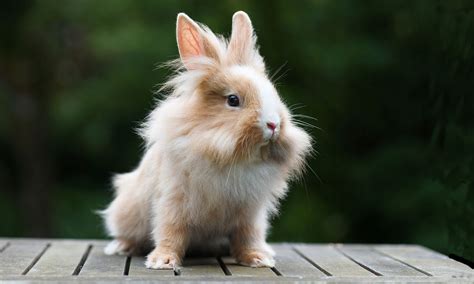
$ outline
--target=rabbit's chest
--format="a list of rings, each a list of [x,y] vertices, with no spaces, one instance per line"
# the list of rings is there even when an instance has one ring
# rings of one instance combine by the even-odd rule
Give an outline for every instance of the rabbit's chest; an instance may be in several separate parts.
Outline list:
[[[201,224],[205,223],[223,228],[232,226],[240,217],[252,212],[256,211],[264,204],[270,203],[274,197],[277,186],[273,177],[277,175],[277,169],[263,165],[234,166],[226,169],[198,169],[188,175],[188,193],[187,207],[189,210],[189,215],[194,224]]]
[[[261,165],[257,164],[255,165],[236,165],[221,169],[215,169],[211,168],[206,170],[200,169],[196,169],[195,174],[190,176],[189,182],[191,190],[204,198],[209,202],[215,202],[219,204],[231,203],[253,203],[263,201],[267,196],[272,194],[272,190],[275,186],[278,174],[278,168],[263,164]]]

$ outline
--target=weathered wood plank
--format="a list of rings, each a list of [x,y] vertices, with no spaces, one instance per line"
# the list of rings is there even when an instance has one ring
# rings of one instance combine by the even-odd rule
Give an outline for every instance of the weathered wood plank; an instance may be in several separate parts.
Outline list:
[[[11,275],[21,275],[34,262],[35,258],[39,257],[42,252],[47,248],[47,244],[43,242],[25,243],[16,243],[12,242],[0,255],[0,276]]]
[[[8,242],[3,240],[0,240],[0,253],[8,246]]]
[[[112,255],[105,255],[103,251],[105,246],[106,245],[100,244],[92,247],[88,257],[85,262],[78,276],[92,276],[97,277],[102,276],[106,277],[111,276],[123,276],[127,257],[126,256]]]
[[[385,276],[410,276],[414,277],[419,276],[427,276],[427,274],[421,272],[411,267],[397,261],[393,259],[374,250],[371,246],[365,245],[337,245],[336,248],[357,262],[378,274]]]
[[[49,248],[45,252],[42,256],[26,275],[32,276],[65,276],[72,275],[75,270],[80,263],[81,260],[89,245],[87,242],[53,242]]]
[[[261,277],[266,277],[273,276],[277,277],[277,275],[269,268],[255,268],[243,266],[237,263],[234,258],[228,257],[224,257],[222,258],[221,258],[223,262],[231,274],[233,276],[237,276],[242,277],[240,276]]]
[[[430,274],[434,276],[448,276],[460,278],[466,277],[470,278],[474,278],[474,271],[466,265],[451,259],[446,256],[431,250],[419,246],[413,245],[409,246],[405,245],[377,245],[373,248],[387,255]]]
[[[185,258],[183,266],[180,270],[180,275],[183,276],[221,276],[225,275],[216,258],[205,257],[207,258]]]
[[[364,276],[369,277],[376,277],[376,275],[357,264],[336,250],[333,246],[329,245],[308,245],[304,244],[295,246],[297,250],[315,265],[332,276],[341,276],[360,277]]]
[[[70,239],[48,238],[0,238],[0,242],[1,241],[20,243],[33,243],[37,242],[42,243],[48,242],[46,243],[84,243],[84,242],[96,244],[106,244],[110,241],[105,240],[93,239]]]
[[[129,270],[128,275],[131,276],[154,276],[158,277],[165,276],[174,276],[174,274],[173,270],[163,270],[147,269],[145,266],[145,257],[133,256],[131,258]]]
[[[466,266],[441,254],[419,246],[393,245],[296,245],[298,252],[293,249],[292,244],[274,244],[273,247],[277,253],[275,269],[261,268],[251,268],[238,265],[232,258],[224,258],[225,268],[223,269],[216,258],[187,258],[177,277],[172,270],[149,270],[144,267],[144,257],[133,257],[128,259],[124,256],[106,256],[101,253],[106,242],[90,240],[0,239],[0,283],[17,282],[38,282],[52,281],[58,283],[70,282],[87,283],[92,280],[96,283],[132,283],[156,281],[220,281],[225,282],[234,280],[256,283],[281,280],[286,282],[301,281],[322,281],[330,283],[349,282],[411,282],[438,283],[442,282],[471,283],[474,279],[474,271]],[[30,269],[26,276],[22,274],[26,268]],[[78,276],[72,276],[73,272],[80,272]],[[2,247],[8,243],[10,244],[1,252]],[[91,249],[87,251],[88,245],[92,245]],[[382,275],[377,278],[375,274]],[[232,275],[226,276],[225,272]],[[87,252],[87,258],[83,258]]]
[[[272,245],[272,246],[276,253],[275,260],[276,262],[275,267],[283,276],[300,277],[325,277],[326,275],[293,250],[291,245],[281,244],[283,245]]]
[[[76,284],[81,283],[88,284],[93,283],[97,284],[106,283],[114,284],[119,283],[138,283],[142,284],[161,283],[230,283],[234,281],[237,283],[284,283],[375,283],[434,283],[438,284],[443,283],[454,283],[459,284],[461,283],[472,284],[473,280],[444,277],[430,277],[428,276],[412,279],[405,277],[343,277],[311,278],[300,279],[292,277],[237,277],[233,278],[228,276],[208,277],[187,277],[183,276],[173,277],[152,277],[148,276],[115,278],[107,277],[75,277],[71,276],[65,277],[40,277],[34,278],[22,276],[13,276],[2,279],[2,284],[12,283],[17,284],[22,283],[26,284],[39,283],[47,284],[54,283],[74,283]]]

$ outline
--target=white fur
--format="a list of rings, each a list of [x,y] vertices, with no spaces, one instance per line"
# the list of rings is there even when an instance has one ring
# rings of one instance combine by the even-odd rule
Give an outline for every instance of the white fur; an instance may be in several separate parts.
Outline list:
[[[250,67],[237,65],[239,66],[232,66],[229,71],[230,73],[243,78],[246,78],[252,81],[259,91],[259,97],[261,105],[260,114],[260,126],[264,134],[264,140],[277,139],[279,131],[281,119],[279,113],[283,111],[282,107],[282,103],[274,87],[265,76],[265,75]],[[274,122],[276,126],[275,133],[267,127],[267,123]]]
[[[127,250],[124,248],[122,243],[117,240],[114,240],[107,244],[107,245],[104,249],[104,253],[107,255],[122,254]]]

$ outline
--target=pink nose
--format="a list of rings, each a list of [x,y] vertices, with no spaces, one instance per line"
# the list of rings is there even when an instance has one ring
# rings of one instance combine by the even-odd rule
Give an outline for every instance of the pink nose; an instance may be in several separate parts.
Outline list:
[[[267,122],[267,127],[273,131],[276,129],[276,124],[273,122]]]

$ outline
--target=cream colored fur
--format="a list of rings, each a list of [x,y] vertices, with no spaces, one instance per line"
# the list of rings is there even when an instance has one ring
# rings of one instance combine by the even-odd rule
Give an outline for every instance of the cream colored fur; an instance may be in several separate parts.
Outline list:
[[[180,265],[186,250],[192,247],[212,247],[228,240],[233,255],[240,263],[255,267],[272,267],[274,253],[265,240],[271,214],[276,213],[279,200],[285,196],[288,181],[302,171],[305,156],[309,153],[311,146],[309,135],[293,123],[290,112],[282,102],[266,74],[263,62],[255,44],[256,40],[250,20],[244,12],[234,14],[232,34],[230,42],[216,36],[207,28],[197,24],[184,14],[178,14],[177,35],[181,58],[176,75],[166,83],[164,88],[172,92],[154,108],[140,132],[146,142],[145,154],[137,168],[132,172],[118,175],[114,178],[115,198],[103,213],[108,234],[116,239],[104,250],[108,254],[137,252],[144,246],[151,245],[155,248],[147,257],[146,267],[157,269],[171,268]],[[243,104],[239,107],[229,107],[226,103],[226,95],[237,93]],[[278,125],[273,134],[266,124],[270,120]]]

